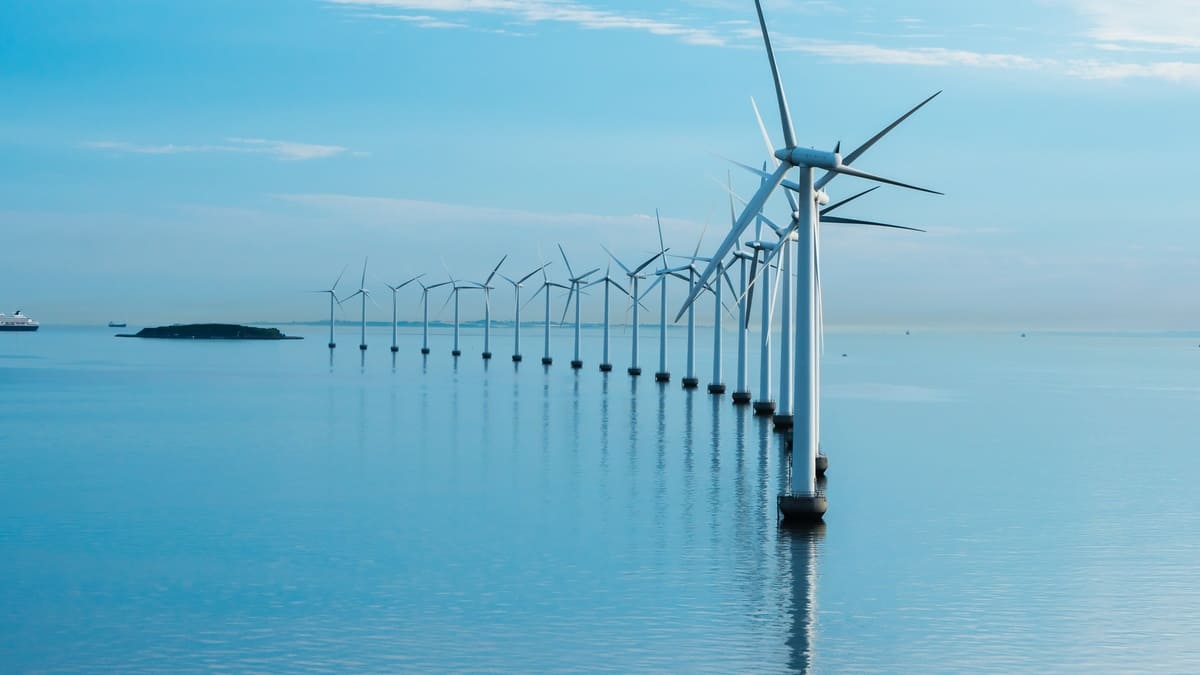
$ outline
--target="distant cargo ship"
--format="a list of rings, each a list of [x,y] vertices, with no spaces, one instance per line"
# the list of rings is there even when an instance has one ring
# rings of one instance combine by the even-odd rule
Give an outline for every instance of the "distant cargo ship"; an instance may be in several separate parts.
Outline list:
[[[108,323],[108,327],[120,327],[122,328],[127,326],[126,322],[111,321]]]
[[[10,317],[0,312],[0,332],[9,331],[36,331],[39,327],[39,323],[22,314],[18,309],[15,314]]]

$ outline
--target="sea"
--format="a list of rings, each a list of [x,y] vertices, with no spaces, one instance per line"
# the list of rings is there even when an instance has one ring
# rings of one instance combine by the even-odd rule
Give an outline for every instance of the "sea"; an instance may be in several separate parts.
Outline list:
[[[600,331],[585,330],[581,370],[571,370],[571,327],[553,329],[551,367],[541,366],[541,330],[523,330],[523,364],[512,363],[512,329],[495,329],[488,363],[477,328],[463,334],[461,358],[452,359],[450,334],[437,329],[423,358],[420,331],[402,330],[393,356],[388,328],[369,328],[364,354],[355,328],[341,326],[334,351],[320,326],[285,326],[303,341],[117,340],[114,328],[45,326],[37,334],[0,333],[0,672],[620,672],[1009,673],[1200,672],[1200,338],[1194,335],[912,331],[830,332],[822,358],[821,445],[829,460],[825,524],[815,528],[781,528],[775,498],[787,487],[787,457],[769,422],[704,390],[713,377],[711,333],[700,330],[697,391],[683,391],[685,334],[668,332],[670,383],[657,385],[658,335],[642,332],[640,378],[631,378],[629,329],[613,329],[611,374],[600,374]],[[736,385],[736,341],[725,335],[723,378],[731,393]],[[758,349],[752,348],[750,387],[757,393]]]

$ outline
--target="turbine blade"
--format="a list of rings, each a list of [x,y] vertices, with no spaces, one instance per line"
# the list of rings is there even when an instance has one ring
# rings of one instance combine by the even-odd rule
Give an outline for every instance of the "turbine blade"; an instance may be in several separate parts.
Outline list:
[[[665,276],[659,274],[654,280],[639,297],[639,302],[647,296],[658,284],[662,282]]]
[[[820,210],[819,213],[823,215],[843,206],[863,196],[880,188],[882,186],[875,186],[860,192],[852,196],[831,204]]]
[[[343,277],[345,272],[348,268],[348,264],[343,266],[343,270],[339,274],[330,290],[332,291],[335,290],[342,277]]]
[[[771,44],[768,31],[762,9],[760,0],[755,0],[756,8],[774,82],[779,107],[780,119],[783,130],[784,140],[787,148],[792,148],[796,146],[794,129],[775,56]]]
[[[553,263],[545,263],[532,271],[517,281],[516,283],[520,284],[525,282],[527,280],[543,270],[547,267]]]
[[[665,250],[655,254],[648,259],[636,268],[631,274],[636,274],[640,272],[649,265],[656,259],[665,254]]]
[[[781,164],[749,202],[737,222],[712,257],[713,261],[709,263],[700,277],[699,281],[702,286],[714,272],[717,266],[725,257],[736,243],[741,234],[751,221],[762,208],[765,202],[791,167],[787,164]],[[674,321],[678,321],[700,292],[693,288]]]
[[[666,250],[663,235],[659,210],[658,208],[655,209],[658,234],[660,242],[660,253],[664,255]],[[664,262],[665,264],[665,257]]]
[[[779,160],[774,155],[775,148],[773,146],[757,105],[755,99],[751,96],[751,102],[759,128],[763,138],[765,147],[767,152],[767,156],[771,158],[773,162],[773,166],[778,166]]]
[[[561,244],[557,244],[557,246],[567,267],[568,273],[569,278],[574,278],[573,268],[571,267]]]
[[[913,227],[903,226],[873,221],[832,216],[821,216],[821,223],[842,224],[851,224],[872,226],[896,229],[918,232],[926,232],[926,230]]]
[[[402,283],[395,288],[399,289],[404,287],[424,276],[424,273],[415,276]]]
[[[365,288],[365,277],[367,265],[368,258],[364,256],[364,262],[362,274],[362,278],[360,284],[360,289]]]
[[[500,267],[505,261],[507,258],[507,254],[505,254],[493,269],[486,279],[483,285],[488,285],[497,273]]]
[[[939,90],[918,104],[853,151],[841,160],[844,165],[850,165],[877,142],[918,110],[938,96],[943,92]],[[815,184],[815,189],[820,189],[833,179],[835,174],[826,172]]]
[[[746,323],[745,327],[748,328],[751,322],[753,302],[753,291],[756,285],[753,281],[757,279],[757,272],[761,251],[756,250],[752,263],[747,283],[745,305],[747,309],[745,315]]]
[[[563,314],[560,320],[560,326],[565,325],[565,319],[570,307],[573,298],[575,294],[575,284],[571,285],[566,305],[565,303]]]
[[[581,282],[589,276],[599,271],[600,268],[597,267],[575,278]]]
[[[939,195],[943,195],[944,193],[881,177],[846,166],[841,166],[834,170],[834,172],[892,185],[914,190]]]
[[[632,271],[605,246],[601,243],[601,247],[626,273],[626,274],[631,276],[635,273]]]

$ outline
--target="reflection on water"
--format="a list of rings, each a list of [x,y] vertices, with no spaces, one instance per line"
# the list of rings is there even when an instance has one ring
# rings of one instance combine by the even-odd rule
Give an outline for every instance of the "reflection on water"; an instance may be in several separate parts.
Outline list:
[[[131,343],[49,332],[29,344],[45,350],[0,366],[0,433],[7,442],[0,460],[0,671],[209,670],[497,671],[521,672],[603,668],[620,671],[731,672],[1136,671],[1200,672],[1192,636],[1200,627],[1200,500],[1188,476],[1200,475],[1193,391],[1195,344],[1176,354],[1173,344],[1071,342],[1039,356],[1046,339],[1011,350],[998,341],[861,338],[822,371],[843,392],[879,392],[882,382],[955,396],[836,396],[822,405],[824,445],[838,460],[826,530],[779,530],[774,499],[788,484],[786,458],[768,420],[706,394],[560,366],[509,368],[439,356],[416,358],[419,336],[389,361],[319,354],[325,343],[237,345]],[[1014,446],[1037,455],[1036,468],[1010,482]],[[104,366],[71,363],[62,356],[86,351]],[[1129,463],[1129,447],[1146,448]]]

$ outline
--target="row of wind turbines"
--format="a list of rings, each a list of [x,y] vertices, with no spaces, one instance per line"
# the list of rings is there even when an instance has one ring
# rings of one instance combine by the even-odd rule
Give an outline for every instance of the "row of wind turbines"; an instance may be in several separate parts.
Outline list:
[[[725,394],[721,360],[725,286],[729,287],[736,301],[738,348],[736,383],[732,398],[739,406],[753,402],[756,414],[773,414],[778,427],[790,433],[791,470],[790,489],[777,500],[783,520],[807,522],[823,518],[828,503],[813,470],[820,456],[820,356],[823,346],[823,314],[820,271],[820,233],[822,225],[860,225],[922,232],[916,228],[831,214],[879,188],[879,184],[833,203],[825,188],[842,174],[882,184],[934,194],[938,192],[865,172],[850,166],[902,122],[941,93],[929,96],[849,153],[842,156],[840,141],[831,152],[799,145],[760,0],[754,0],[774,86],[784,145],[776,149],[756,104],[752,103],[769,160],[760,168],[737,162],[733,164],[760,177],[759,187],[750,199],[742,201],[730,189],[731,227],[721,244],[707,256],[700,256],[700,242],[690,256],[676,257],[680,264],[670,264],[659,221],[659,251],[632,266],[604,249],[628,278],[628,288],[606,270],[604,276],[596,279],[599,267],[577,275],[560,244],[559,249],[568,272],[568,284],[549,280],[545,263],[516,280],[498,273],[505,256],[481,283],[453,279],[426,286],[418,276],[390,288],[393,294],[393,351],[398,350],[395,341],[396,292],[410,283],[421,284],[424,319],[422,353],[428,354],[428,292],[448,284],[455,307],[453,355],[460,355],[458,296],[461,291],[482,291],[485,295],[484,358],[490,358],[490,290],[497,274],[512,284],[517,295],[513,361],[520,361],[520,296],[523,285],[540,273],[541,281],[536,294],[544,294],[545,351],[542,362],[550,366],[551,288],[565,289],[568,294],[562,320],[575,301],[573,368],[580,368],[580,296],[587,287],[604,284],[603,358],[599,370],[610,372],[610,290],[615,288],[629,298],[632,314],[630,375],[640,375],[639,334],[641,301],[658,286],[660,294],[659,368],[655,380],[667,382],[667,280],[673,278],[687,283],[687,297],[673,320],[678,322],[687,315],[687,373],[683,379],[685,389],[699,386],[695,366],[695,304],[705,292],[714,298],[712,394]],[[759,391],[756,401],[748,388],[747,341],[755,290],[761,298]],[[777,300],[780,312],[778,401],[771,398],[771,329]],[[763,213],[769,199],[782,185],[788,208],[789,224],[779,225]],[[341,302],[361,296],[363,336],[360,349],[365,350],[365,304],[367,297],[365,263],[360,288]],[[330,349],[335,346],[332,334],[337,282],[327,292],[330,296]],[[741,240],[752,223],[755,227],[753,239]],[[735,285],[728,271],[736,266],[739,281]],[[640,285],[652,275],[655,279],[643,292]],[[733,201],[743,203],[739,215]]]

